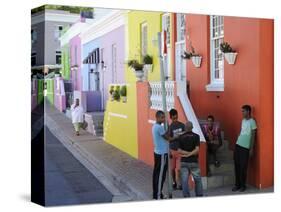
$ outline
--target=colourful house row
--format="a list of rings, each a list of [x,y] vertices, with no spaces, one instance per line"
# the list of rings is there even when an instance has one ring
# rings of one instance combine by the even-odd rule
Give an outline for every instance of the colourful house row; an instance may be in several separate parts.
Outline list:
[[[179,111],[180,121],[185,122],[190,119],[194,124],[194,131],[200,135],[201,142],[200,151],[200,164],[202,175],[206,177],[206,143],[200,127],[200,119],[206,119],[208,114],[213,114],[222,127],[225,139],[229,141],[232,150],[240,130],[241,118],[241,105],[250,104],[253,108],[253,113],[258,125],[258,133],[254,157],[250,160],[249,177],[249,183],[259,188],[269,187],[273,185],[273,20],[246,18],[152,12],[96,9],[97,15],[95,20],[90,23],[84,20],[72,26],[62,37],[62,45],[66,47],[66,56],[69,68],[64,70],[63,77],[72,80],[74,88],[74,98],[80,98],[86,112],[104,111],[104,140],[132,156],[150,165],[153,165],[153,145],[151,131],[152,125],[155,121],[154,115],[157,109],[162,109],[160,78],[160,64],[157,33],[165,31],[167,35],[165,41],[168,50],[163,56],[165,71],[168,109],[175,108]],[[147,54],[153,57],[153,68],[148,71],[142,80],[137,80],[135,72],[126,65],[127,61],[133,59],[141,60]],[[220,45],[223,41],[227,41],[237,52],[235,61],[227,61],[224,55],[219,49]],[[125,85],[127,89],[126,101],[115,101],[111,99],[110,91]],[[184,51],[191,51],[193,47],[198,57],[187,60],[182,57]]]

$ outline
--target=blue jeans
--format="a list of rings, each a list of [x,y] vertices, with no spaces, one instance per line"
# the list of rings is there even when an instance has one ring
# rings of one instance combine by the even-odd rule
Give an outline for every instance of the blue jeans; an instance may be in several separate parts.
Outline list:
[[[189,188],[188,179],[190,174],[192,175],[195,182],[195,192],[196,196],[203,196],[203,187],[201,179],[200,169],[198,163],[194,162],[188,163],[190,162],[181,162],[181,175],[183,192],[183,196],[186,197],[190,197],[190,192]]]

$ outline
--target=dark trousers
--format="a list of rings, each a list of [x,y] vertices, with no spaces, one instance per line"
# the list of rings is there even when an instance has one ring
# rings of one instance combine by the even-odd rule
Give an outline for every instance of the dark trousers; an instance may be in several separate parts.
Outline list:
[[[168,165],[168,154],[158,154],[154,153],[154,161],[153,180],[153,199],[161,199],[162,197],[162,192],[163,186],[166,176]]]
[[[237,145],[235,146],[234,155],[235,174],[235,183],[236,187],[240,188],[246,186],[247,172],[249,156],[249,149],[241,147],[242,146]]]

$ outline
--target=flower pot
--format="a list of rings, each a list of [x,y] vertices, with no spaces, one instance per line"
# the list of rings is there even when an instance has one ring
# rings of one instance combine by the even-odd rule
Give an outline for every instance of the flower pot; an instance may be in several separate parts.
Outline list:
[[[125,102],[123,103],[127,102],[127,97],[125,96],[121,96],[122,100],[122,102]]]
[[[144,64],[144,70],[146,70],[148,72],[152,72],[153,68],[153,64]]]
[[[228,63],[229,64],[234,64],[236,59],[236,57],[238,53],[236,52],[227,52],[229,53],[224,53],[224,56],[226,60]]]
[[[201,66],[202,56],[192,56],[191,58],[193,65],[197,68],[199,68]]]
[[[144,71],[142,70],[135,70],[135,74],[137,79],[137,81],[143,81],[144,75]]]

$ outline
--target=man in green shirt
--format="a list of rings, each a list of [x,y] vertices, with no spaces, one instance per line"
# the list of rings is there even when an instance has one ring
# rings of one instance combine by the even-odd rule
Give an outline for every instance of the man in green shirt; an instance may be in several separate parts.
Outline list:
[[[244,192],[246,189],[247,170],[248,164],[249,156],[251,157],[253,154],[253,147],[256,135],[256,132],[257,128],[255,120],[251,117],[251,106],[247,105],[243,105],[242,108],[242,113],[243,117],[240,135],[239,136],[237,140],[234,152],[235,177],[235,185],[232,190],[233,191],[237,191]]]

